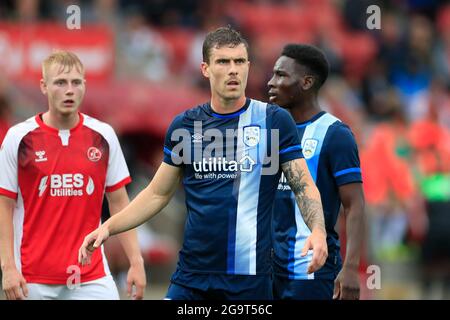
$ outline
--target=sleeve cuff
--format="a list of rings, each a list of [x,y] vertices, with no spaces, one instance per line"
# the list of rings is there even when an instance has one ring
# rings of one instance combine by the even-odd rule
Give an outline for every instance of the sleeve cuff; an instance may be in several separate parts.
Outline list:
[[[296,151],[301,151],[302,149],[303,148],[299,145],[294,145],[289,147],[288,147],[279,151],[280,156],[281,155],[289,152]]]
[[[338,186],[340,186],[346,184],[358,182],[362,183],[362,177],[360,173],[347,173],[349,174],[342,175],[338,177],[336,177],[336,182]]]
[[[130,176],[129,178],[129,176],[119,182],[111,186],[107,186],[105,189],[106,192],[113,192],[128,184],[132,181]]]
[[[163,162],[176,167],[180,167],[182,164],[182,159],[166,147],[164,147],[164,153]],[[179,163],[175,163],[174,161],[175,160]]]
[[[0,195],[2,195],[12,199],[15,200],[17,199],[18,193],[14,192],[1,188],[0,189]]]
[[[280,155],[280,165],[285,163],[296,159],[300,159],[304,158],[304,157],[301,151],[299,151],[295,150],[297,151],[292,151],[287,153],[281,154]]]
[[[337,177],[345,175],[351,173],[357,173],[361,174],[361,169],[358,167],[354,167],[352,168],[344,169],[334,173],[334,175],[337,179]]]

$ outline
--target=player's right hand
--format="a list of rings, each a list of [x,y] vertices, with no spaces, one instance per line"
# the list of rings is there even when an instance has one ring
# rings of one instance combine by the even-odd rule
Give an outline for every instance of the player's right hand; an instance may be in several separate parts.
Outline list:
[[[5,293],[7,300],[22,300],[28,297],[28,289],[26,281],[20,272],[14,267],[7,269],[3,269],[2,287]]]
[[[109,237],[109,230],[104,224],[86,236],[79,250],[78,257],[78,262],[83,266],[91,263],[91,257],[94,251],[102,245]]]
[[[320,269],[325,263],[328,255],[328,251],[326,239],[326,233],[316,227],[312,232],[310,236],[306,239],[305,244],[302,250],[301,256],[304,257],[308,252],[311,248],[313,250],[313,254],[312,259],[307,269],[307,273],[310,274]]]

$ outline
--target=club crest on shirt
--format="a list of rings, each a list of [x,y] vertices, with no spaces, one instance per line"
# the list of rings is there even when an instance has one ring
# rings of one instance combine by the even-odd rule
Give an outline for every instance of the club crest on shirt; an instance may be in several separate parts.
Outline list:
[[[243,128],[243,142],[249,147],[253,147],[257,145],[259,143],[260,139],[260,127],[258,126],[247,126]]]
[[[102,155],[102,153],[98,148],[94,147],[90,147],[87,152],[87,156],[90,161],[95,162],[99,161],[101,159]]]
[[[315,153],[316,148],[318,144],[318,140],[312,139],[307,139],[304,141],[303,150],[303,155],[305,159],[309,159],[313,157]]]

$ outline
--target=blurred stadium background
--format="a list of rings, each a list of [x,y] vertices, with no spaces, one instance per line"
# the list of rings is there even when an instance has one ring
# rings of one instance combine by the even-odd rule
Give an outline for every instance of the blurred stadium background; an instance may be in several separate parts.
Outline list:
[[[331,64],[331,75],[322,91],[321,105],[350,125],[356,137],[360,150],[367,206],[367,236],[361,268],[362,299],[450,299],[450,5],[447,1],[419,0],[368,1],[364,0],[256,0],[246,1],[154,0],[140,1],[102,0],[86,1],[26,0],[1,0],[0,5],[0,142],[10,126],[46,109],[46,99],[39,91],[40,63],[53,49],[62,48],[78,53],[87,69],[87,92],[81,111],[112,124],[119,136],[134,180],[129,189],[132,197],[147,184],[162,158],[163,136],[172,118],[185,109],[207,100],[209,96],[209,84],[200,75],[201,47],[205,33],[217,27],[230,24],[250,40],[251,65],[247,96],[267,101],[267,82],[271,76],[271,69],[284,44],[291,42],[305,42],[315,44],[324,50]],[[176,262],[184,225],[185,213],[182,190],[159,216],[138,229],[148,272],[148,299],[161,299],[164,295]],[[123,289],[125,262],[116,241],[109,241],[107,251],[112,272]],[[67,30],[65,21],[71,16],[65,10],[74,3],[81,8],[81,30]],[[374,4],[381,8],[381,30],[368,30],[366,8]],[[368,289],[366,283],[370,274],[366,272],[369,265],[379,266],[381,271],[381,289]],[[337,227],[343,229],[342,220]]]

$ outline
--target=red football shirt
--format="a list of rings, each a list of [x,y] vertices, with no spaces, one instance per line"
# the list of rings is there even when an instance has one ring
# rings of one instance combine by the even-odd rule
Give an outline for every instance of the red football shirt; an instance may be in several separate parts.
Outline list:
[[[78,250],[85,236],[99,226],[104,192],[110,192],[118,189],[131,181],[126,163],[116,135],[111,126],[81,113],[79,124],[71,130],[58,130],[45,125],[40,114],[9,129],[0,150],[0,194],[17,200],[14,216],[14,252],[17,266],[28,283],[65,284],[74,271],[74,265],[81,268],[80,282],[90,281],[110,274],[103,250],[98,250],[93,254],[91,265],[82,267],[78,265],[77,258]]]

